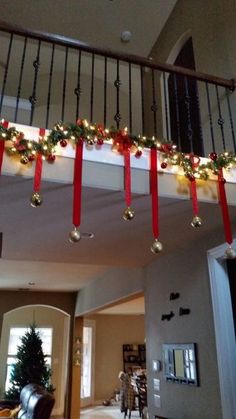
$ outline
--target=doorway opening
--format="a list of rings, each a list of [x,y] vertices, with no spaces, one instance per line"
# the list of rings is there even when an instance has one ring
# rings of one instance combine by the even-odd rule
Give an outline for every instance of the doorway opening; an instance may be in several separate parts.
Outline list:
[[[122,372],[129,373],[134,380],[139,373],[146,374],[145,341],[145,315],[144,296],[139,294],[115,304],[105,307],[94,313],[88,314],[84,320],[84,325],[86,328],[86,323],[91,321],[95,323],[94,332],[95,332],[94,341],[95,351],[92,351],[93,356],[92,367],[87,367],[87,372],[92,368],[94,372],[92,375],[92,384],[94,391],[94,396],[89,405],[101,406],[105,405],[111,408],[110,416],[113,408],[121,411],[121,382],[118,375]],[[136,397],[136,410],[135,415],[139,415],[138,397]],[[82,398],[81,406],[87,406],[88,402],[85,405]],[[85,368],[84,361],[82,370]],[[91,353],[91,349],[86,352]],[[132,384],[136,384],[133,379]],[[108,417],[116,417],[114,412],[114,416]]]

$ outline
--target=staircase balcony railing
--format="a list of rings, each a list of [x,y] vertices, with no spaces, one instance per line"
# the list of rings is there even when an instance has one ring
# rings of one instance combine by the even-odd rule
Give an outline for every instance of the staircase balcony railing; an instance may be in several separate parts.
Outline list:
[[[180,151],[192,152],[205,157],[211,152],[236,151],[234,123],[234,95],[235,81],[212,76],[176,66],[154,62],[149,59],[89,46],[79,41],[61,36],[24,29],[0,22],[0,116],[15,123],[51,129],[57,121],[74,122],[79,118],[86,118],[92,123],[102,123],[107,127],[114,126],[118,128],[127,127],[130,133],[143,135],[152,135],[174,141]]]

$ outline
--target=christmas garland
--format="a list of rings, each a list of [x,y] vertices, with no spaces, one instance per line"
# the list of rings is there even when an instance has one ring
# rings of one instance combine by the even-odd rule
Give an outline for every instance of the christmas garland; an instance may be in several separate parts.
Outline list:
[[[42,169],[42,161],[47,160],[50,164],[56,160],[56,148],[59,144],[63,149],[70,142],[75,149],[74,169],[73,222],[74,228],[69,235],[69,239],[73,244],[81,240],[81,234],[79,230],[81,219],[82,162],[83,158],[83,144],[90,148],[94,146],[100,148],[104,142],[111,144],[113,148],[124,156],[125,201],[127,206],[123,214],[123,220],[132,220],[135,215],[131,205],[131,175],[130,156],[132,152],[136,158],[141,158],[144,147],[150,149],[150,189],[152,200],[152,224],[154,240],[150,250],[154,253],[159,253],[163,247],[159,239],[158,179],[158,170],[157,159],[161,154],[161,169],[165,169],[169,166],[179,166],[190,183],[190,193],[194,215],[191,224],[195,229],[202,225],[202,221],[199,215],[196,180],[198,178],[208,180],[210,173],[217,176],[219,201],[221,207],[225,236],[228,247],[225,253],[228,258],[236,258],[236,252],[231,246],[233,241],[227,202],[223,169],[229,169],[236,164],[236,154],[228,152],[218,154],[211,152],[206,163],[201,163],[200,157],[191,153],[178,152],[176,145],[169,141],[161,141],[153,137],[136,136],[129,134],[127,129],[108,129],[100,124],[90,124],[84,119],[80,119],[74,124],[57,123],[47,135],[45,129],[39,129],[39,142],[25,138],[24,133],[9,126],[8,122],[2,120],[0,124],[0,174],[1,170],[4,149],[10,154],[19,156],[21,164],[27,164],[35,160],[35,170],[33,192],[31,199],[31,205],[36,208],[42,204],[42,197],[39,192],[41,183]],[[10,145],[5,146],[5,142],[10,142]]]
[[[11,145],[6,147],[7,153],[11,155],[18,155],[22,164],[26,164],[35,160],[37,155],[41,155],[43,159],[50,163],[54,162],[56,158],[56,146],[66,147],[69,141],[73,146],[82,141],[89,147],[95,146],[100,148],[104,142],[111,144],[118,152],[122,153],[128,149],[138,158],[142,157],[142,152],[144,148],[150,149],[154,148],[161,152],[162,159],[161,166],[162,170],[172,166],[179,166],[183,171],[185,175],[191,182],[198,178],[205,180],[209,178],[210,173],[217,176],[222,168],[229,169],[236,164],[236,155],[231,152],[226,152],[218,154],[214,152],[210,153],[207,163],[200,163],[200,158],[192,153],[187,154],[177,151],[177,146],[170,141],[160,140],[154,137],[138,136],[128,134],[127,128],[118,130],[114,128],[108,129],[100,124],[90,124],[84,119],[79,119],[75,124],[71,123],[66,124],[61,122],[57,123],[48,135],[40,136],[38,142],[30,139],[26,139],[23,132],[17,130],[13,127],[8,128],[2,120],[0,126],[0,141],[10,141]]]

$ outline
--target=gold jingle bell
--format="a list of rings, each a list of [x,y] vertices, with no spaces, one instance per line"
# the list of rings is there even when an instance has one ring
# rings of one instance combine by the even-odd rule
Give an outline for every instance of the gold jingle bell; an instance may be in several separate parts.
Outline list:
[[[21,164],[25,165],[29,163],[29,160],[27,155],[22,155],[20,159]]]
[[[126,221],[128,220],[129,221],[133,219],[135,215],[134,211],[129,207],[127,207],[124,212],[122,218]]]
[[[78,228],[77,227],[73,227],[75,228],[69,233],[69,240],[71,243],[75,243],[79,242],[81,238],[81,234]]]
[[[236,253],[235,249],[234,249],[230,246],[226,249],[225,254],[226,258],[228,259],[232,259],[236,258]]]
[[[195,228],[197,228],[201,227],[202,223],[202,219],[198,216],[194,216],[191,222],[191,226]]]
[[[31,201],[31,206],[33,207],[37,207],[41,206],[41,205],[43,201],[42,196],[37,192],[33,192],[33,194],[31,196],[30,203]]]
[[[152,253],[156,254],[161,252],[163,248],[163,246],[161,242],[157,239],[156,238],[150,248],[152,252]]]

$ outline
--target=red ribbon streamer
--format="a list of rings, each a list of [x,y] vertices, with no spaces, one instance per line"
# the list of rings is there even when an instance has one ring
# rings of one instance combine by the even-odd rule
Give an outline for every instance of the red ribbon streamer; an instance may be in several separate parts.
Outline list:
[[[42,156],[41,154],[37,154],[36,161],[35,169],[34,182],[34,187],[33,185],[34,192],[39,192],[41,184],[42,170],[43,161],[42,160]],[[39,132],[39,136],[43,137],[45,134],[45,129],[40,128]]]
[[[150,189],[152,197],[152,224],[154,237],[157,239],[159,236],[159,222],[158,217],[159,219],[158,198],[158,185],[157,158],[157,151],[155,148],[151,148],[150,156],[151,158],[150,179]]]
[[[197,216],[199,212],[199,210],[197,194],[196,180],[192,180],[194,181],[190,181],[190,190],[192,202],[192,204],[194,216]]]
[[[219,201],[221,208],[224,226],[225,238],[227,243],[230,245],[232,244],[232,235],[231,226],[228,209],[227,199],[226,195],[224,182],[223,171],[222,169],[219,169],[218,174],[218,185],[219,197]]]
[[[75,227],[79,227],[81,220],[81,203],[82,181],[82,169],[83,147],[83,141],[79,141],[76,145],[76,148],[74,164],[74,180],[73,207],[73,223]]]
[[[131,205],[131,176],[130,157],[130,149],[125,149],[124,152],[124,159],[125,167],[124,171],[125,179],[125,199],[127,207],[130,207]]]
[[[0,176],[1,174],[2,169],[3,157],[5,146],[5,141],[1,140],[0,141]],[[3,127],[7,129],[9,124],[9,122],[8,121],[4,121],[2,124]]]

